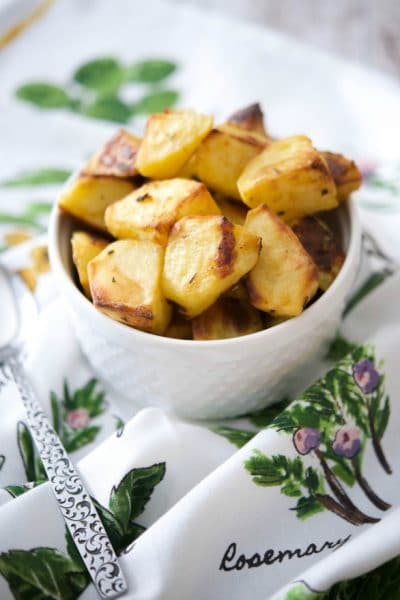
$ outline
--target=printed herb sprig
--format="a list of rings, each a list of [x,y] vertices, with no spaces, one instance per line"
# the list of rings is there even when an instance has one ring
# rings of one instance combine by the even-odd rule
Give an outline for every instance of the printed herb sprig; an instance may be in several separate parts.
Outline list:
[[[0,573],[7,581],[11,592],[15,598],[33,598],[55,600],[74,600],[79,597],[90,583],[90,579],[70,534],[66,529],[66,554],[54,548],[40,547],[29,550],[11,549],[7,552],[0,554]],[[145,530],[144,526],[135,521],[143,513],[156,487],[164,479],[166,468],[165,462],[160,462],[144,468],[135,468],[128,472],[118,484],[112,488],[107,508],[94,500],[97,510],[114,548],[118,554],[128,550],[132,544]]]
[[[115,58],[106,56],[95,59],[81,65],[73,74],[71,80],[61,86],[48,82],[30,82],[20,86],[16,91],[16,97],[23,101],[28,102],[43,110],[56,109],[67,110],[87,117],[123,123],[130,121],[134,116],[159,111],[172,106],[178,101],[179,93],[175,90],[164,87],[165,81],[177,68],[176,63],[163,59],[148,59],[129,65],[124,64]],[[142,95],[136,102],[130,103],[125,100],[123,92],[132,86],[139,87],[142,91]]]
[[[379,518],[364,513],[351,500],[345,487],[357,484],[373,505],[380,510],[387,510],[391,505],[379,496],[362,473],[362,461],[367,442],[371,441],[377,459],[383,469],[390,475],[391,467],[383,449],[381,441],[389,421],[390,411],[389,399],[385,391],[384,375],[380,371],[372,347],[362,346],[355,349],[273,420],[271,427],[284,434],[291,436],[293,445],[299,456],[294,459],[281,455],[267,456],[257,449],[245,462],[245,466],[258,486],[279,486],[284,495],[298,497],[295,509],[298,518],[306,518],[321,510],[327,509],[354,525],[377,522]],[[313,456],[318,467],[304,464],[305,455]]]

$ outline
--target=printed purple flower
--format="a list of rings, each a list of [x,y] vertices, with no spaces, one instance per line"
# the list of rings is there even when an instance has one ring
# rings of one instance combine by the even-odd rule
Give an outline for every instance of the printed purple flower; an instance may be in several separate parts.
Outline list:
[[[89,421],[89,414],[87,410],[83,408],[78,408],[67,413],[66,418],[67,423],[72,429],[79,430],[84,429],[88,425]]]
[[[319,446],[321,437],[319,430],[312,428],[306,427],[304,428],[300,428],[296,430],[293,436],[293,443],[298,453],[302,455],[305,455]]]
[[[351,459],[357,455],[361,449],[361,444],[360,433],[357,427],[353,425],[345,425],[336,432],[334,441],[332,446],[333,450],[336,455]]]
[[[374,363],[368,359],[364,359],[359,362],[353,365],[353,377],[355,381],[361,390],[366,394],[371,393],[377,388],[379,381],[379,373],[376,369]]]

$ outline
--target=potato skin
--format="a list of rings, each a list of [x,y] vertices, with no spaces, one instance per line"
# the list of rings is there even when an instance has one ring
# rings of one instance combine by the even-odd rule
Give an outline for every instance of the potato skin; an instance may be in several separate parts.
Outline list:
[[[248,275],[246,281],[251,304],[258,309],[269,313],[275,317],[293,317],[299,315],[309,301],[315,294],[318,288],[317,268],[313,261],[291,229],[269,209],[264,204],[254,209],[250,210],[247,216],[245,226],[248,230],[262,238],[262,248],[259,261]]]
[[[260,239],[242,227],[230,223],[225,217],[215,216],[189,216],[182,219],[175,224],[171,231],[166,250],[163,277],[163,288],[165,296],[179,305],[181,312],[187,318],[195,317],[214,303],[220,295],[229,289],[243,277],[257,262],[260,250]]]
[[[228,117],[227,121],[230,123],[249,131],[256,132],[267,137],[267,134],[264,123],[264,115],[259,103],[254,103],[236,111]]]
[[[336,186],[339,201],[343,201],[347,199],[352,192],[357,190],[361,186],[362,180],[361,174],[355,162],[346,158],[346,157],[341,154],[326,151],[321,153],[326,161],[329,170],[332,176]]]
[[[109,244],[109,240],[94,235],[83,231],[75,231],[72,235],[71,239],[72,255],[73,261],[78,274],[79,281],[86,296],[91,300],[91,296],[87,269],[89,262],[94,258]]]
[[[82,175],[91,176],[110,176],[122,178],[127,178],[137,176],[138,172],[136,168],[136,156],[142,139],[134,135],[123,129],[119,129],[89,161],[82,170]]]
[[[292,229],[299,239],[301,243],[313,260],[318,270],[319,286],[324,292],[329,287],[336,277],[342,266],[345,258],[345,255],[341,247],[340,240],[322,219],[312,216],[301,218],[292,224]]]
[[[90,289],[94,304],[99,310],[114,319],[136,328],[156,334],[163,334],[170,321],[172,310],[161,291],[161,279],[163,264],[164,250],[160,245],[150,241],[126,240],[120,240],[109,245],[88,264],[88,273]]]
[[[215,215],[220,214],[220,210],[205,186],[200,182],[179,178],[167,180],[155,181],[143,185],[120,201],[113,204],[108,207],[105,214],[105,221],[108,229],[116,238],[135,239],[150,239],[166,246],[169,232],[174,223],[184,216],[191,215]]]
[[[267,146],[268,141],[264,136],[254,132],[250,132],[236,125],[225,123],[212,130],[199,146],[196,153],[196,176],[213,190],[233,199],[241,200],[237,184],[238,179],[248,162],[260,153]]]
[[[134,190],[136,186],[132,183],[126,180],[109,177],[80,177],[64,192],[60,195],[59,206],[64,211],[95,229],[107,233],[104,218],[104,214],[107,207],[111,204],[119,200]]]
[[[147,123],[144,138],[140,146],[136,161],[136,167],[143,176],[156,179],[162,179],[174,177],[179,173],[203,139],[211,130],[213,123],[213,117],[187,110],[183,111],[166,110],[162,113],[152,114]]]
[[[307,136],[298,135],[272,142],[266,149],[247,164],[238,181],[238,186],[242,200],[252,208],[264,203],[273,211],[285,221],[317,212],[335,208],[338,204],[335,185],[324,158],[312,145],[311,141]]]
[[[247,302],[242,300],[227,296],[222,296],[214,304],[201,314],[192,320],[193,340],[208,340],[225,339],[250,334],[262,329],[262,319],[259,312]]]

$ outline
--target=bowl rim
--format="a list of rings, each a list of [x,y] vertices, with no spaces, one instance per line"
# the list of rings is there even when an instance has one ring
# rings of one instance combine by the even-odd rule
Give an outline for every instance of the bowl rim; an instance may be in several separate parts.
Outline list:
[[[361,243],[361,224],[358,209],[353,199],[350,198],[338,206],[346,209],[348,221],[348,246],[344,262],[339,273],[329,288],[310,306],[301,314],[269,328],[241,336],[214,340],[191,340],[167,337],[150,333],[131,327],[112,319],[96,309],[94,305],[77,287],[68,273],[60,254],[59,235],[60,220],[64,217],[69,217],[58,206],[59,195],[57,196],[51,214],[49,226],[49,256],[52,269],[63,285],[69,287],[70,292],[74,295],[82,310],[86,312],[90,311],[101,327],[111,330],[109,334],[115,335],[118,331],[123,338],[130,336],[140,341],[184,349],[197,349],[205,351],[211,348],[221,348],[241,344],[250,343],[263,337],[267,340],[275,335],[283,334],[296,326],[301,329],[312,323],[317,311],[322,311],[347,280],[348,275],[351,271],[355,262],[358,262]],[[75,172],[62,187],[61,194],[68,187],[76,176]]]

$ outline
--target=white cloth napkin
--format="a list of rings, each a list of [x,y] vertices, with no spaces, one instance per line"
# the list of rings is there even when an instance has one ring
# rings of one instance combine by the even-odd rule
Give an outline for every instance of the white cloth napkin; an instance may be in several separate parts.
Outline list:
[[[73,336],[62,301],[53,289],[51,273],[40,276],[41,312],[36,335],[30,341],[28,367],[43,405],[57,426],[93,496],[102,507],[101,513],[121,559],[129,584],[128,598],[220,599],[313,597],[314,591],[323,592],[336,582],[367,572],[400,553],[400,517],[398,488],[400,415],[395,406],[400,384],[397,362],[400,345],[399,306],[393,300],[400,293],[400,275],[391,277],[350,312],[330,353],[336,358],[350,348],[354,352],[337,363],[319,387],[313,386],[296,402],[273,407],[237,421],[204,424],[185,423],[150,407],[132,417],[127,403],[106,394],[102,383],[91,384],[92,373]],[[24,421],[24,410],[14,385],[3,381],[0,408],[0,453],[3,457],[0,483],[0,598],[45,597],[55,598],[96,597],[70,542],[66,540],[64,525],[48,483],[38,483],[44,478]],[[3,259],[12,268],[21,267],[29,256],[32,243],[9,252]],[[368,405],[372,405],[374,435],[368,417]],[[325,372],[333,363],[325,361]]]

